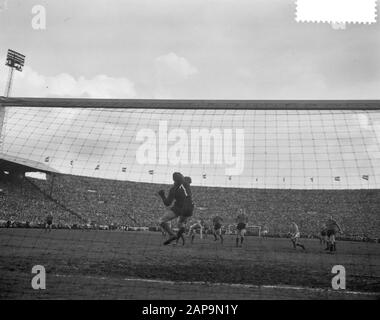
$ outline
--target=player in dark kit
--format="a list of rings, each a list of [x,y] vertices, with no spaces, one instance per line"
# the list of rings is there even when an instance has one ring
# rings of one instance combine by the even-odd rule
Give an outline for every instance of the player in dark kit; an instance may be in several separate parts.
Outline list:
[[[185,225],[188,219],[193,213],[194,205],[192,200],[192,196],[190,187],[191,179],[189,178],[185,180],[182,174],[176,171],[173,175],[173,179],[174,183],[169,192],[168,196],[166,198],[164,190],[160,190],[158,194],[161,198],[164,204],[168,209],[166,213],[162,216],[159,222],[161,227],[167,232],[170,236],[168,240],[164,242],[164,245],[168,245],[173,241],[182,238],[183,242],[184,240],[183,234],[185,231]],[[173,232],[168,223],[170,221],[177,218],[178,220],[178,230],[177,235]]]
[[[325,250],[327,250],[330,252],[336,251],[336,242],[335,235],[338,233],[342,233],[342,229],[339,225],[333,218],[334,217],[330,216],[327,221],[326,224],[326,230],[327,242],[327,246]]]
[[[224,240],[222,234],[222,224],[223,220],[221,217],[217,216],[215,216],[212,220],[213,225],[213,229],[214,241],[217,241],[219,235],[222,245]]]
[[[239,245],[239,238],[240,240],[240,246],[244,245],[243,244],[243,242],[245,237],[247,224],[248,222],[248,218],[247,216],[241,208],[238,213],[238,215],[236,219],[237,224],[236,229],[237,229],[236,240],[236,247],[238,247]]]
[[[328,238],[327,235],[327,228],[325,224],[324,224],[321,229],[319,237],[320,241],[320,245],[328,244],[327,243]]]
[[[52,229],[53,220],[53,216],[51,212],[46,216],[45,223],[45,232],[49,231],[50,233]]]

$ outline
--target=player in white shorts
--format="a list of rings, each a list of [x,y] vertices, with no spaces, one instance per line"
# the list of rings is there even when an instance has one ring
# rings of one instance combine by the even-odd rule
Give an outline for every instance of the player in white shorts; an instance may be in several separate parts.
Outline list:
[[[290,232],[289,232],[294,249],[297,249],[297,246],[301,247],[304,251],[305,249],[304,245],[300,243],[300,232],[298,226],[295,222],[292,222],[290,226]]]
[[[204,220],[202,219],[198,219],[196,223],[192,224],[189,229],[189,234],[188,234],[191,239],[191,243],[193,243],[197,230],[199,230],[201,240],[202,238],[203,240],[204,226]]]

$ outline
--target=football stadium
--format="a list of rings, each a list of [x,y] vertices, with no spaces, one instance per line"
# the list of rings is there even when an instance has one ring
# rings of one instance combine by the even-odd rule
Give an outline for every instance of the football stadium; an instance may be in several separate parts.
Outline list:
[[[0,299],[292,299],[378,299],[380,295],[380,106],[379,101],[307,101],[157,100],[128,100],[0,97]],[[179,182],[185,193],[191,195],[193,209],[181,225],[181,213],[166,221],[174,176],[190,177],[190,182]],[[36,291],[31,285],[34,266],[42,266],[46,272],[46,288]],[[344,267],[345,273],[337,289],[333,286],[336,266]]]

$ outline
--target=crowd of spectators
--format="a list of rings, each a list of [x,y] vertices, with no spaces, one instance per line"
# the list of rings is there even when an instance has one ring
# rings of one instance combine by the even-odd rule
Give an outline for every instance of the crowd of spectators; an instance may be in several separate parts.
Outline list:
[[[0,181],[0,220],[15,220],[41,222],[48,212],[53,212],[55,222],[64,225],[88,224],[117,227],[155,227],[164,207],[156,191],[162,189],[168,190],[169,186],[155,184],[115,181],[66,175],[47,175],[47,181],[28,178],[18,183]],[[226,224],[234,224],[238,209],[244,208],[249,217],[249,224],[260,226],[268,231],[269,235],[287,234],[291,221],[296,222],[304,236],[317,236],[323,224],[331,214],[344,229],[345,236],[351,237],[374,238],[378,239],[380,234],[380,190],[301,190],[245,189],[198,187],[192,186],[193,198],[196,204],[193,220],[203,217],[207,222],[215,215],[221,216]]]
[[[76,218],[66,210],[61,207],[39,192],[37,192],[33,186],[26,181],[16,183],[12,181],[8,181],[0,180],[0,220],[4,223],[10,221],[14,225],[26,225],[31,226],[43,224],[48,213],[53,212],[56,218],[55,220],[57,224],[67,224],[78,223],[80,219]]]

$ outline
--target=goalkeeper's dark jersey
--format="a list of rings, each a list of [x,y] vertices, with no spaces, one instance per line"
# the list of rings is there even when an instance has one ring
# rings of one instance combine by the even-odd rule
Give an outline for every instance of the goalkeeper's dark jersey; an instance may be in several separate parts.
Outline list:
[[[193,204],[191,191],[190,186],[191,185],[184,183],[172,186],[169,192],[168,197],[163,196],[162,198],[165,205],[170,206],[174,200],[174,205],[170,208],[175,214],[180,215],[191,216],[193,212],[194,205]]]
[[[248,217],[244,214],[239,214],[236,219],[237,223],[244,223],[244,224],[248,223]]]
[[[336,232],[340,231],[341,228],[340,227],[337,222],[333,219],[328,219],[328,221],[326,223],[326,229],[328,230],[332,230]]]

